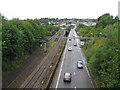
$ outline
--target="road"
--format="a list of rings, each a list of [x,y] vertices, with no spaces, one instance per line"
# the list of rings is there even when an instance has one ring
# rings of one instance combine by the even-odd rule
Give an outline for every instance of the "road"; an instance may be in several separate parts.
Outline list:
[[[50,88],[94,88],[92,81],[91,81],[89,73],[87,68],[86,65],[87,64],[82,53],[80,46],[80,40],[78,39],[74,39],[72,37],[72,39],[70,42],[68,38],[66,45],[66,46],[61,59],[60,64],[59,64],[53,79],[51,84]],[[65,82],[63,81],[64,73],[67,72],[72,74],[72,82]],[[68,37],[71,37],[75,36],[77,38],[77,34],[76,33],[75,28],[71,30]],[[77,66],[77,62],[78,60],[82,60],[83,62],[83,69],[78,69]],[[68,51],[68,47],[72,47],[72,51]],[[72,45],[76,42],[77,44],[77,46]]]

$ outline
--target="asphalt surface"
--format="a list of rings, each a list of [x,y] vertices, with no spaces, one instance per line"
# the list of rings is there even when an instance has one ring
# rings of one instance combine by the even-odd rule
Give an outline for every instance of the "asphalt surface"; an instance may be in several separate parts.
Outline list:
[[[72,39],[70,42],[68,38],[67,43],[64,51],[60,62],[57,69],[51,84],[50,88],[94,88],[93,84],[90,78],[90,76],[88,70],[86,66],[87,63],[84,58],[86,58],[83,55],[83,54],[80,47],[80,41],[81,40],[77,39],[76,40],[77,36],[75,29],[75,28],[71,30],[68,37],[72,37]],[[65,73],[67,72],[72,74],[72,82],[64,82],[63,80],[64,76],[64,72]],[[78,61],[81,60],[83,61],[83,69],[78,69],[77,66],[77,61]],[[72,47],[72,51],[68,51],[68,47]],[[74,46],[75,41],[77,44],[77,46]],[[73,36],[75,36],[76,38],[74,40]]]

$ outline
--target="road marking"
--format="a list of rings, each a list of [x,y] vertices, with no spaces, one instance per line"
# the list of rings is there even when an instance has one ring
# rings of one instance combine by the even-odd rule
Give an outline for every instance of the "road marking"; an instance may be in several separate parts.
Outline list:
[[[83,62],[85,67],[88,74],[88,76],[93,87],[94,88],[95,88],[93,82],[92,82],[90,74],[86,65],[87,64],[84,59],[81,51],[82,51],[81,48],[80,49],[80,51]],[[78,39],[78,43],[80,42]],[[79,46],[80,48],[79,43],[78,45]],[[76,33],[76,35],[77,35],[77,34]]]
[[[76,86],[74,87],[75,89],[76,90]]]
[[[73,66],[74,68],[74,64],[73,62]]]
[[[87,72],[90,80],[93,87],[94,88],[95,88],[91,79],[91,78],[90,74],[86,65],[86,63],[84,59],[81,51],[80,51],[83,62]]]
[[[65,50],[65,51],[63,55],[63,59],[61,65],[59,74],[56,86],[56,90],[57,88],[59,83],[60,77],[62,70],[63,63],[65,58],[65,54],[67,50],[66,51],[67,47],[66,45]]]

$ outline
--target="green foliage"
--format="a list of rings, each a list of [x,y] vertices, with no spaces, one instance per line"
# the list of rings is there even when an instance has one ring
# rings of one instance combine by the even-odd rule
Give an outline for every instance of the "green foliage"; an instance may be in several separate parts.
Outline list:
[[[76,31],[79,31],[80,28],[83,28],[84,24],[79,24],[79,25],[76,29]]]
[[[96,26],[99,27],[105,28],[107,25],[112,24],[114,23],[113,16],[112,16],[108,13],[107,13],[103,15],[98,18],[98,22]]]
[[[99,44],[100,43],[96,43],[86,52],[89,57],[88,57],[90,65],[95,74],[96,74],[99,86],[105,88],[112,88],[119,87],[120,82],[117,80],[120,80],[120,73],[119,68],[120,62],[118,58],[119,54],[118,56],[118,49],[120,49],[120,47],[117,40],[118,33],[117,28],[116,28],[111,25],[109,26],[107,26],[104,30],[104,34],[107,35],[103,38],[101,38],[102,42]],[[90,53],[95,53],[93,54],[88,54]]]
[[[92,37],[99,36],[100,32],[99,28],[97,28],[94,26],[83,26],[83,27],[79,29],[78,34],[84,37]],[[96,30],[97,29],[99,30]]]
[[[5,19],[4,15],[2,18],[2,46],[3,58],[2,56],[3,60],[3,72],[9,71],[14,69],[18,67],[22,61],[23,57],[30,54],[36,50],[39,45],[39,39],[45,39],[46,36],[51,36],[55,34],[59,29],[58,27],[51,26],[46,25],[46,26],[41,25],[39,20],[35,19],[34,20],[30,19],[24,20],[15,19],[9,20]]]
[[[91,38],[87,43],[85,47],[88,47],[83,49],[86,51],[84,51],[88,61],[88,63],[91,69],[95,75],[96,79],[97,82],[99,87],[104,88],[120,88],[120,56],[119,57],[120,50],[119,52],[120,47],[118,39],[120,37],[118,33],[118,31],[120,27],[120,22],[116,19],[118,18],[113,19],[112,15],[106,14],[98,18],[98,22],[96,26],[97,27],[85,26],[84,27],[79,29],[79,34],[83,36],[89,37]],[[93,33],[93,35],[89,35],[92,33]]]
[[[93,41],[96,42],[92,45],[90,45],[90,42],[88,48],[89,47],[86,52],[87,59],[89,60],[89,65],[94,73],[95,73],[97,77],[98,83],[99,86],[105,88],[112,88],[119,87],[120,82],[117,80],[120,80],[120,72],[119,70],[120,62],[118,58],[119,57],[118,52],[119,54],[118,49],[119,51],[120,47],[118,43],[118,30],[115,26],[118,24],[114,24],[114,26],[112,25],[107,26],[103,31],[104,37],[97,37],[95,40],[91,41],[92,43]]]
[[[68,26],[66,29],[68,32],[75,27],[72,25]]]
[[[60,28],[56,26],[54,26],[54,27],[50,25],[46,26],[46,27],[48,31],[48,35],[51,36],[55,34],[57,30],[58,31]]]

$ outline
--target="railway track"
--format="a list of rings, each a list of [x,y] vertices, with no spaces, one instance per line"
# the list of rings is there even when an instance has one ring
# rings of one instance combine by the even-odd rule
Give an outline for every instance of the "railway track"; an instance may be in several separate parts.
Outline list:
[[[25,88],[23,89],[30,88],[39,88],[41,83],[42,83],[42,81],[46,73],[46,71],[49,67],[53,59],[57,52],[61,42],[63,39],[60,38],[58,41],[58,43],[56,45],[49,53],[37,67],[35,70],[34,72],[33,70],[33,72],[26,80],[20,87],[21,88]],[[60,37],[63,37],[63,35],[62,33]]]
[[[47,55],[43,60],[39,60],[41,56],[40,54],[39,57],[31,58],[32,59],[38,61],[36,62],[40,64],[36,65],[37,64],[31,61],[29,64],[25,64],[27,65],[27,68],[22,68],[22,70],[21,74],[19,74],[16,78],[15,76],[14,80],[7,82],[7,85],[2,88],[36,88],[34,87],[38,88],[39,84],[41,81],[44,75],[45,71],[49,65],[51,61],[54,56],[52,55],[55,54],[57,51],[57,49],[59,45],[59,42],[62,40],[59,38],[51,38],[50,41],[58,41],[58,42],[55,47],[52,48],[52,50],[50,50],[50,54]],[[56,35],[53,36],[55,37],[59,37],[57,36],[62,37],[63,37],[63,33],[64,35],[63,31],[59,31]],[[4,84],[6,84],[5,82]]]

